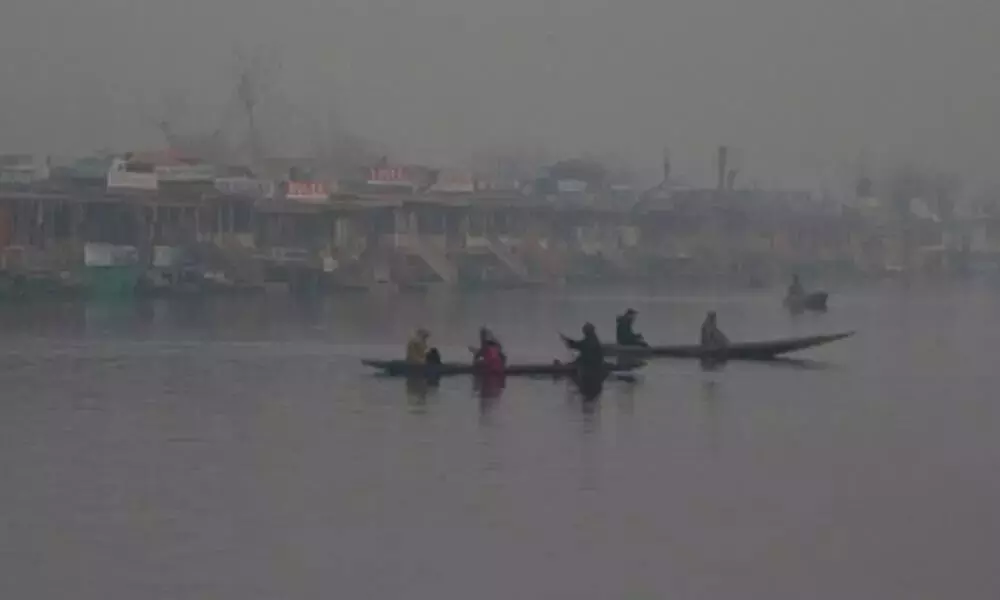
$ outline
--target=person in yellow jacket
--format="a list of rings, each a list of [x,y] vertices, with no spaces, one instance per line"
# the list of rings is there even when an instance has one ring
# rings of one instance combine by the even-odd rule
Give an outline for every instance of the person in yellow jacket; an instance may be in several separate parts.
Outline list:
[[[421,364],[425,364],[428,352],[428,340],[431,334],[425,329],[421,328],[416,331],[407,344],[406,351],[406,361],[410,363]]]

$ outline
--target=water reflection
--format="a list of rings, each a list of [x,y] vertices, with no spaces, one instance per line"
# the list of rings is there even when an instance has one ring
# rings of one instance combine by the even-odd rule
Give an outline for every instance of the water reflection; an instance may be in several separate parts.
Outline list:
[[[708,358],[704,358],[699,361],[700,366],[703,371],[710,372],[719,371],[724,370],[727,364],[727,361]]]
[[[772,359],[750,361],[750,364],[762,365],[772,367],[785,368],[803,370],[825,370],[833,367],[827,362],[808,359],[799,359],[783,357],[770,358]],[[699,361],[700,368],[705,372],[709,372],[724,371],[730,361],[709,359],[703,359]]]
[[[487,426],[492,423],[490,419],[491,415],[499,404],[499,396],[495,397],[489,397],[478,394],[479,424],[482,426]]]
[[[599,375],[584,375],[574,379],[577,391],[585,404],[590,403],[595,403],[600,397],[604,388],[605,375],[602,373]]]
[[[474,377],[474,389],[482,400],[494,400],[499,398],[506,386],[506,377],[502,375],[493,375],[493,376]]]
[[[440,378],[434,377],[408,377],[406,380],[406,386],[407,400],[412,412],[418,414],[425,414],[427,411],[429,397],[436,392],[439,386]]]
[[[577,389],[577,395],[581,410],[579,421],[581,426],[580,435],[581,451],[579,489],[583,491],[596,491],[600,489],[601,477],[601,422],[602,404],[597,396],[584,395]]]
[[[714,378],[701,382],[701,402],[702,428],[707,447],[712,455],[717,453],[721,445],[721,435],[720,422],[723,412],[725,395],[721,385]]]
[[[828,362],[806,359],[799,359],[779,357],[766,362],[767,366],[782,367],[801,370],[827,370],[834,367]]]
[[[473,392],[478,400],[479,413],[481,418],[481,423],[486,424],[488,415],[499,405],[503,390],[505,389],[505,382],[501,385],[497,386],[487,383],[486,385],[476,377],[473,381]]]
[[[618,386],[615,396],[617,409],[622,415],[632,416],[635,411],[635,401],[637,382],[633,382],[625,385]]]
[[[717,382],[714,380],[704,380],[701,385],[702,395],[702,399],[707,406],[715,406],[718,398],[718,391],[719,387]]]

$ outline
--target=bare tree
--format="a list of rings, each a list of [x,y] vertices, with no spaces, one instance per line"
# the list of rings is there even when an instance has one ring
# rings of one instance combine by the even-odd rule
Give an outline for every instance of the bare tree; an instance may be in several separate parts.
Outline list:
[[[472,169],[481,175],[493,177],[500,181],[512,182],[517,181],[523,183],[530,181],[537,177],[541,169],[552,162],[552,155],[542,147],[495,147],[482,150],[474,154],[470,162]]]
[[[170,88],[162,91],[156,109],[152,112],[146,111],[144,118],[149,122],[161,133],[165,142],[169,143],[173,135],[177,123],[186,118],[188,111],[188,106],[186,94],[175,88]]]
[[[134,99],[139,118],[143,124],[159,132],[165,143],[169,143],[175,129],[176,124],[187,114],[187,106],[185,95],[177,89],[165,89],[160,94],[158,100],[154,103],[149,102],[137,92]]]
[[[162,92],[155,108],[141,106],[140,110],[143,121],[158,130],[169,149],[186,158],[215,163],[226,162],[229,151],[228,144],[221,127],[203,131],[199,131],[186,125],[190,118],[190,112],[186,94],[178,89],[167,89]]]
[[[949,222],[955,218],[956,206],[958,201],[958,197],[962,191],[962,183],[958,176],[952,173],[942,172],[938,172],[933,177],[931,183],[934,201],[937,213],[944,221]]]
[[[324,122],[313,130],[319,133],[314,141],[314,154],[339,175],[350,175],[359,169],[376,164],[387,153],[379,145],[351,131],[343,125],[336,111],[330,109]]]
[[[890,173],[887,179],[888,195],[896,211],[902,214],[908,213],[911,200],[922,199],[933,208],[938,217],[944,220],[953,218],[956,201],[961,189],[961,181],[956,175],[930,167],[909,163],[898,167]]]
[[[259,128],[259,109],[274,87],[275,78],[280,69],[280,62],[275,52],[266,53],[260,49],[249,52],[237,48],[236,53],[235,80],[236,79],[234,94],[246,120],[247,132],[247,146],[252,164],[256,164],[262,159],[262,147]]]

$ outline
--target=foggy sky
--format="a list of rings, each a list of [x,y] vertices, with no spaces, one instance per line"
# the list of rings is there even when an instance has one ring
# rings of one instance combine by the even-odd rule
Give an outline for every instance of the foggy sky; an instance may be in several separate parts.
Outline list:
[[[986,0],[621,0],[615,3],[592,0],[242,0],[6,0],[0,19],[0,150],[82,153],[94,148],[156,145],[156,131],[141,117],[166,89],[181,90],[193,107],[189,125],[216,126],[232,94],[234,48],[271,48],[280,55],[279,96],[264,107],[270,127],[287,122],[283,148],[308,148],[310,125],[333,109],[354,132],[380,141],[401,158],[437,162],[460,161],[471,152],[492,145],[543,146],[557,152],[614,152],[642,167],[657,168],[662,146],[670,146],[676,167],[694,179],[711,177],[713,146],[725,142],[738,149],[747,177],[789,178],[851,164],[863,149],[876,160],[922,159],[972,174],[990,174],[1000,162],[1000,37],[1000,1]]]

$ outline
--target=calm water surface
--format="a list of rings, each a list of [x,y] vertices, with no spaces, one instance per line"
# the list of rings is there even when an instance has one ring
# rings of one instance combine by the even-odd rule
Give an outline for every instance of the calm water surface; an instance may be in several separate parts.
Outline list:
[[[301,599],[324,598],[492,599],[537,598],[997,599],[1000,595],[1000,359],[1000,291],[980,289],[910,290],[879,288],[836,295],[830,314],[793,319],[780,310],[780,292],[722,296],[515,293],[394,297],[347,296],[317,305],[275,299],[132,305],[59,305],[0,309],[0,599]],[[715,308],[729,337],[745,340],[857,328],[859,337],[811,352],[816,369],[734,364],[712,373],[685,362],[656,362],[635,384],[609,383],[597,404],[585,404],[564,384],[546,380],[510,380],[500,398],[482,399],[468,379],[445,380],[437,390],[408,389],[403,381],[374,377],[359,365],[359,356],[396,357],[414,325],[427,325],[447,357],[463,357],[481,321],[497,329],[513,358],[564,358],[555,331],[575,332],[586,318],[613,336],[613,315],[630,304],[641,311],[639,327],[653,341],[695,340],[703,311]]]

